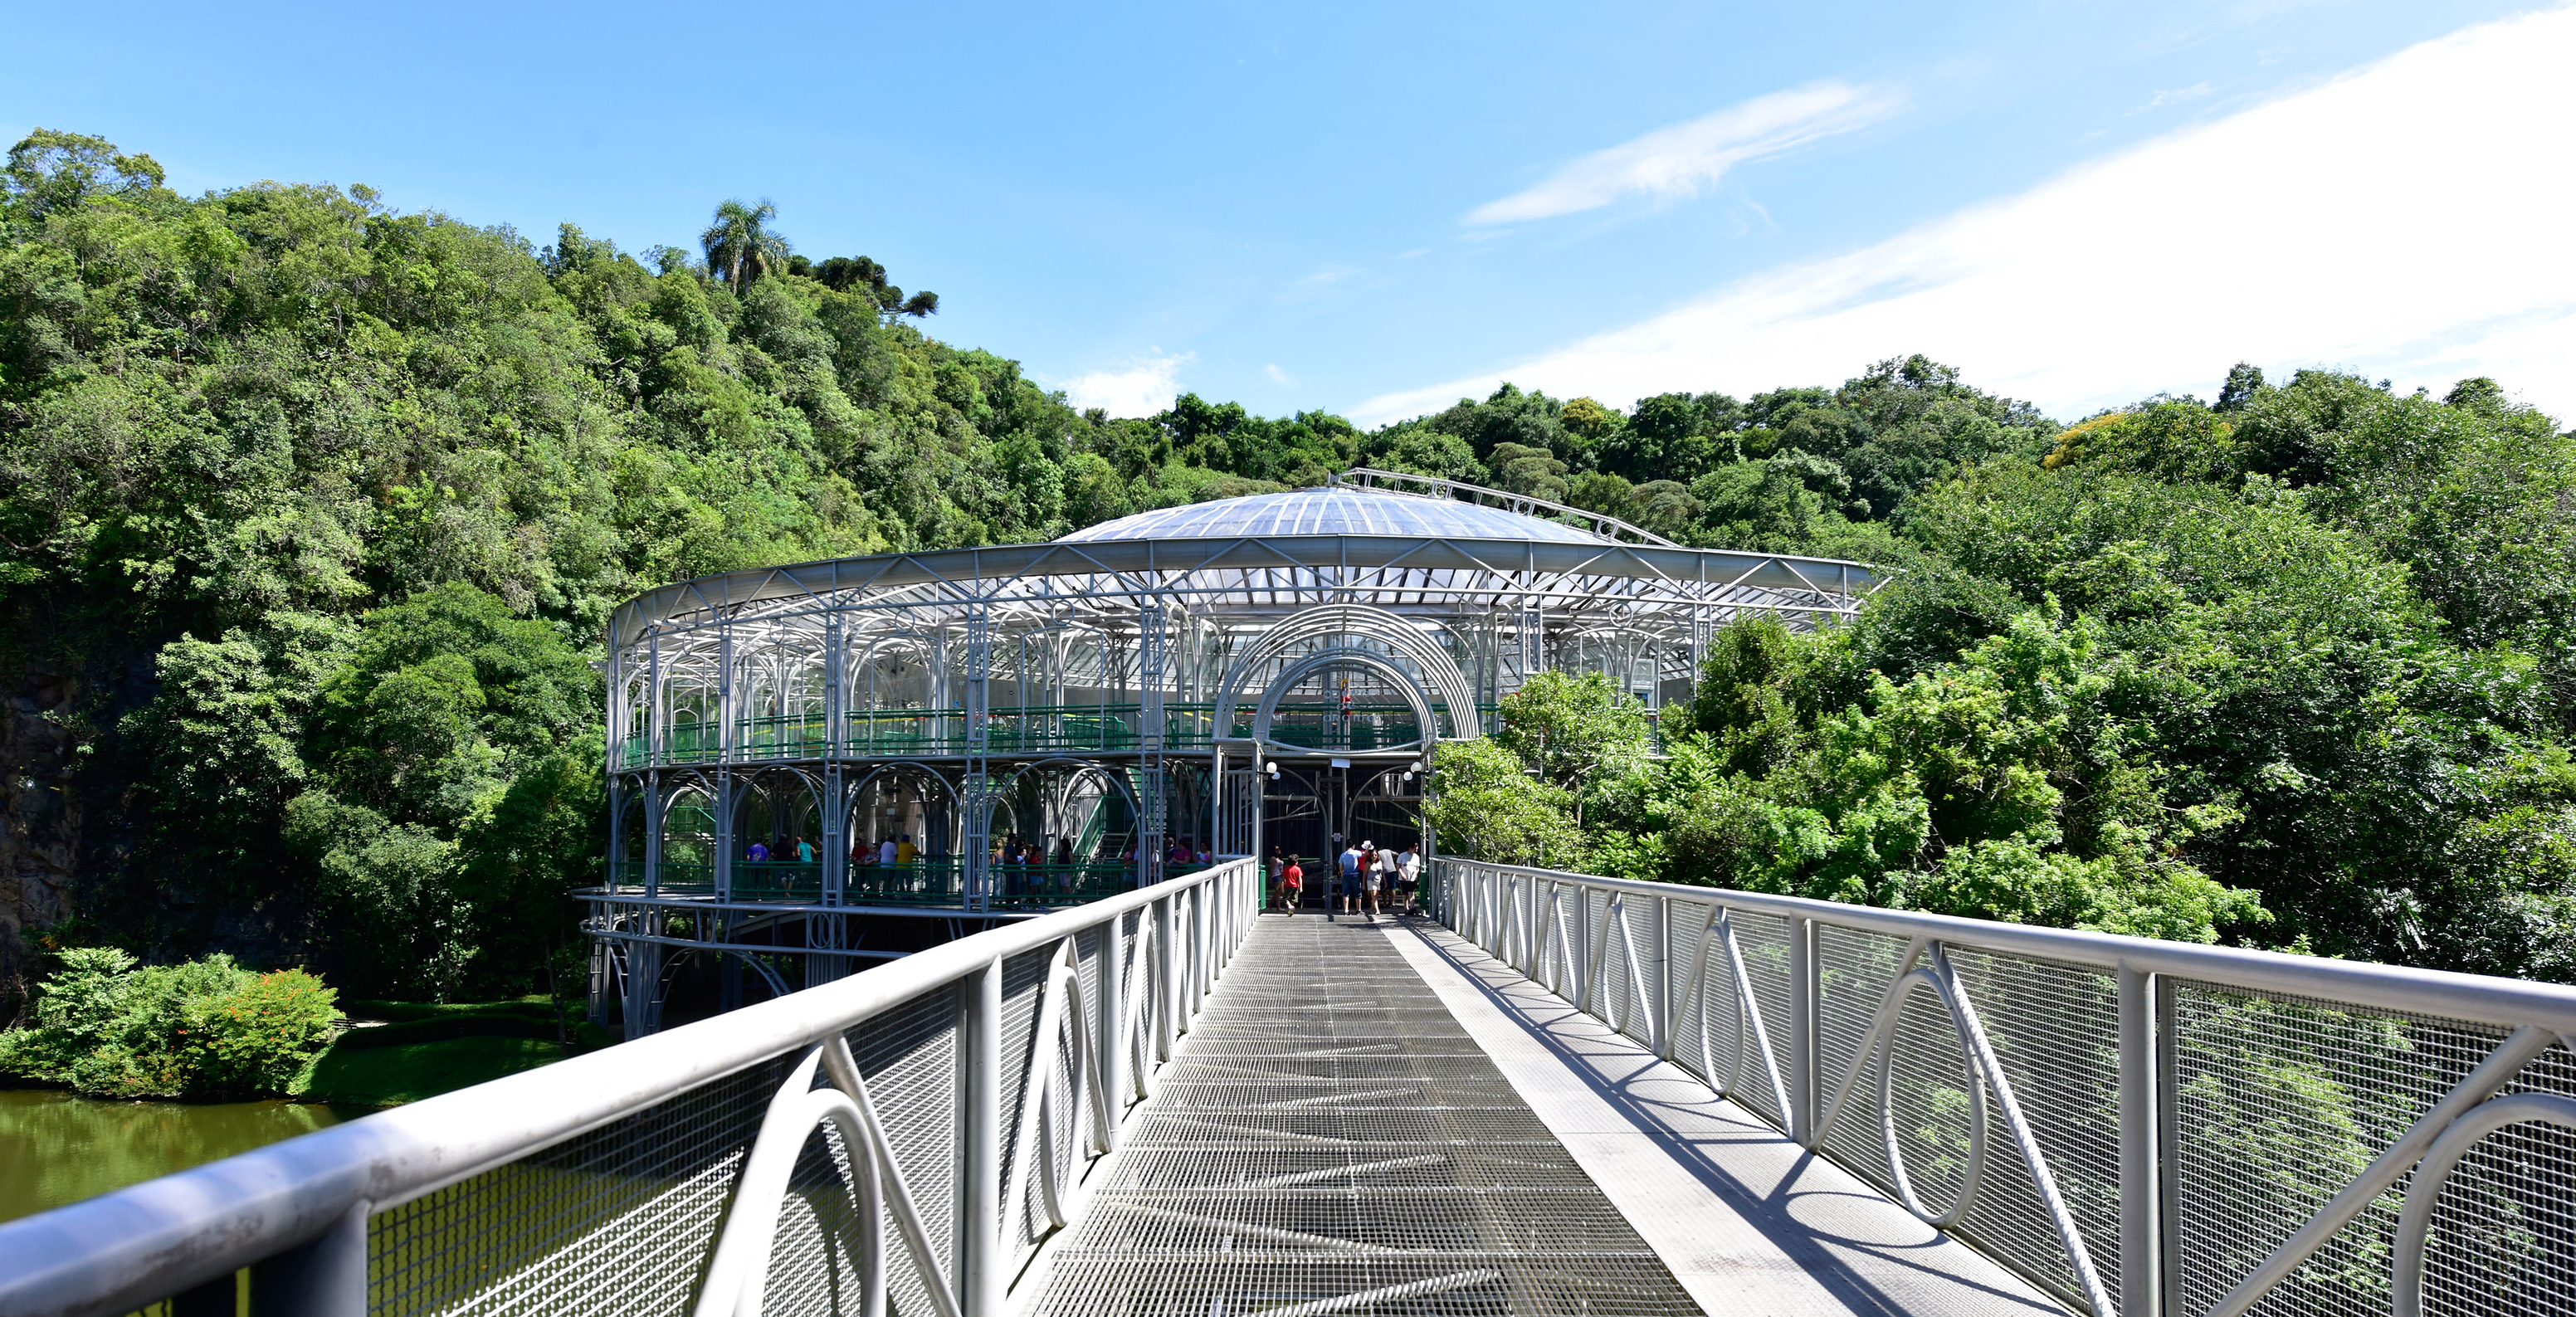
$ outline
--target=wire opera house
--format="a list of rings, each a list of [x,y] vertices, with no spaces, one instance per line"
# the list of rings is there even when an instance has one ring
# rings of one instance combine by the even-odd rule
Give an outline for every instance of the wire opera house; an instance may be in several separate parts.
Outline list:
[[[612,615],[607,645],[610,830],[607,885],[585,891],[593,1018],[649,1033],[682,966],[715,976],[725,1006],[755,981],[773,994],[830,979],[991,921],[1094,899],[1227,855],[1285,850],[1312,863],[1345,840],[1430,847],[1419,817],[1441,742],[1486,735],[1499,701],[1539,671],[1599,672],[1653,709],[1684,698],[1713,630],[1750,610],[1771,611],[1802,630],[1847,617],[1882,578],[1861,563],[1683,547],[1617,520],[1498,490],[1362,469],[1318,487],[1141,512],[1039,544],[879,555],[725,574],[670,585],[630,601]]]

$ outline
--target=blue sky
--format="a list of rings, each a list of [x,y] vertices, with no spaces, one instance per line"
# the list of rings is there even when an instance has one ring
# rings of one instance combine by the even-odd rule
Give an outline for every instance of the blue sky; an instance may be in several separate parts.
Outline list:
[[[1880,356],[1925,350],[2064,416],[2160,389],[2211,391],[2231,361],[2341,365],[2435,386],[2483,370],[2561,414],[2576,412],[2576,272],[2564,241],[2576,101],[2554,90],[2576,54],[2576,10],[2487,4],[2185,0],[2135,5],[2025,3],[1622,6],[762,7],[739,16],[698,8],[8,5],[18,58],[0,89],[0,128],[90,131],[156,156],[188,191],[269,179],[373,184],[395,205],[514,226],[541,243],[566,219],[633,249],[691,240],[723,197],[770,198],[800,252],[875,256],[903,286],[942,295],[932,333],[1017,358],[1041,381],[1132,415],[1185,388],[1273,414],[1312,407],[1383,421],[1510,378],[1623,406],[1642,392],[1836,382]]]

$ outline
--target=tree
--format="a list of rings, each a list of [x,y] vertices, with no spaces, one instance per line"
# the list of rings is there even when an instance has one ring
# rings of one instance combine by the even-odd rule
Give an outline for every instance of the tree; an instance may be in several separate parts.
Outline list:
[[[906,296],[901,288],[890,283],[888,273],[882,265],[867,257],[834,257],[814,265],[801,256],[790,259],[787,273],[813,278],[837,292],[864,289],[881,312],[889,316],[902,315],[920,318],[937,312],[939,298],[934,292],[922,291]]]
[[[1618,780],[1638,772],[1653,751],[1652,727],[1643,704],[1631,694],[1618,689],[1599,671],[1576,676],[1547,670],[1532,676],[1519,690],[1500,701],[1498,743],[1515,754],[1543,780],[1567,791],[1578,826],[1583,822],[1587,800],[1599,800]]]
[[[718,271],[738,294],[751,279],[773,272],[785,272],[791,250],[786,238],[767,227],[777,214],[776,206],[765,199],[753,207],[733,198],[717,206],[713,222],[700,239],[710,271]]]
[[[2249,363],[2240,362],[2231,368],[2220,390],[2214,409],[2222,413],[2240,411],[2266,387],[2264,375],[2260,368]]]
[[[165,172],[149,155],[125,155],[105,139],[38,128],[11,148],[5,173],[7,190],[36,217],[75,208],[92,196],[104,194],[138,195],[161,187]]]
[[[1519,757],[1489,740],[1443,743],[1434,762],[1433,793],[1424,811],[1445,852],[1501,863],[1566,868],[1579,866],[1583,853],[1583,833],[1573,818],[1571,793],[1546,781],[1533,782]]]

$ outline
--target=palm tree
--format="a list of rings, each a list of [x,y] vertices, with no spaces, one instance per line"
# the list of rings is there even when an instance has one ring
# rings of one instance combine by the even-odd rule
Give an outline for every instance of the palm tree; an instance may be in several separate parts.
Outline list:
[[[765,199],[755,207],[736,199],[721,203],[714,212],[714,222],[700,237],[710,271],[720,271],[738,294],[749,279],[784,268],[791,249],[787,240],[766,225],[777,216],[777,208]]]

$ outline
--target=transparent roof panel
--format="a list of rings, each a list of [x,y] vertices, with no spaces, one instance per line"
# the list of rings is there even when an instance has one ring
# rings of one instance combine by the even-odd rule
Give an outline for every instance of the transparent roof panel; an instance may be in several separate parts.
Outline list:
[[[1447,499],[1343,486],[1311,488],[1234,498],[1143,512],[1105,522],[1061,537],[1063,543],[1280,535],[1371,535],[1598,544],[1611,542],[1587,530],[1500,509]]]

